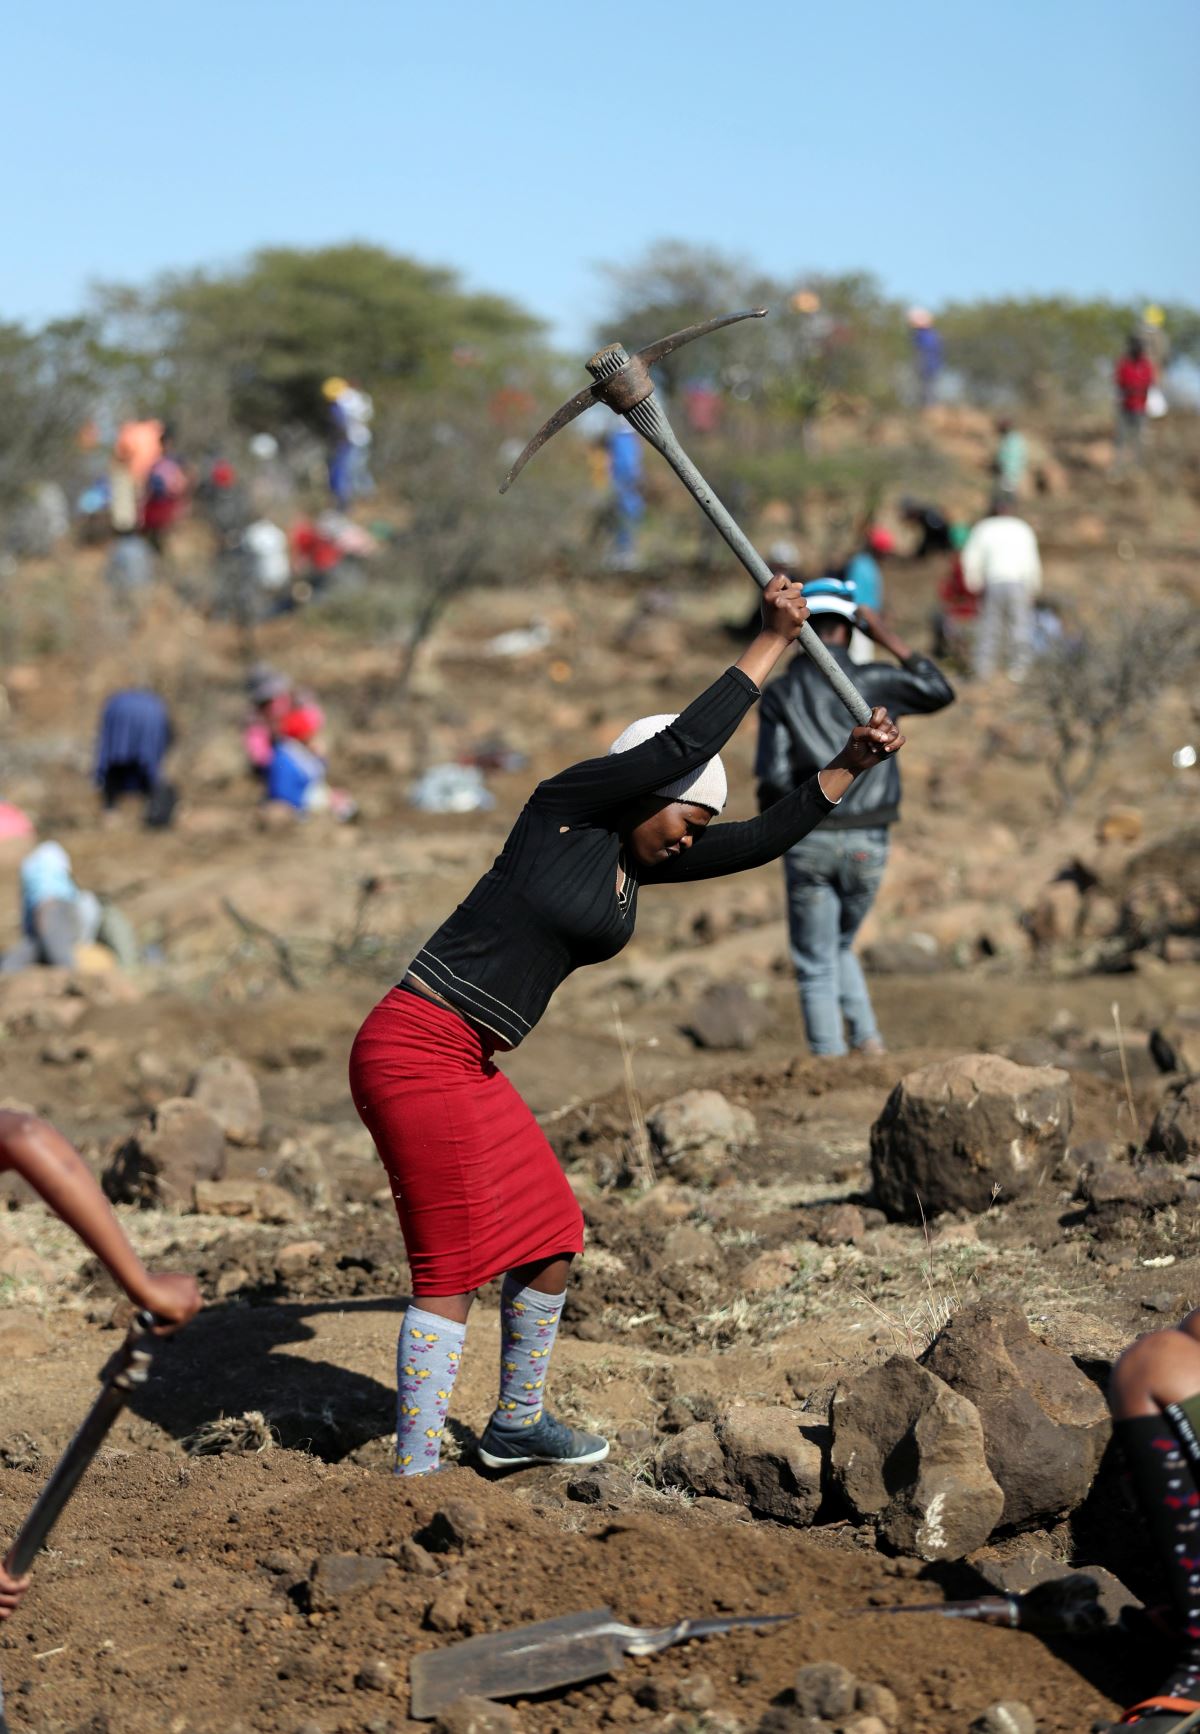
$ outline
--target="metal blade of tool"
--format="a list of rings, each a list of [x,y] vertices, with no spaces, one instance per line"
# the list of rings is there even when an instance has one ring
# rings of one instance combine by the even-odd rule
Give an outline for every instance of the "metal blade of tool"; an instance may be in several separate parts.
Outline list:
[[[604,391],[605,379],[596,376],[592,385],[581,389],[548,419],[528,443],[510,469],[499,490],[502,495],[506,492],[532,457],[559,431],[586,410],[607,401]],[[679,347],[725,326],[750,318],[766,317],[767,309],[760,308],[715,317],[675,332],[638,352],[635,358],[645,370]],[[646,386],[652,388],[647,375]]]
[[[153,1316],[142,1311],[131,1324],[123,1344],[101,1372],[102,1389],[57,1464],[4,1559],[4,1569],[16,1578],[26,1574],[81,1478],[135,1388],[146,1381],[155,1344]]]
[[[440,1650],[421,1652],[410,1663],[410,1716],[416,1720],[430,1720],[458,1697],[469,1695],[497,1698],[534,1694],[559,1686],[595,1678],[619,1669],[624,1658],[624,1642],[614,1630],[615,1615],[606,1607],[475,1637]]]
[[[618,1621],[609,1608],[600,1608],[468,1639],[438,1651],[420,1652],[410,1663],[411,1718],[428,1721],[459,1697],[471,1694],[493,1699],[524,1697],[593,1679],[618,1670],[626,1654],[646,1656],[689,1639],[722,1634],[741,1627],[765,1627],[795,1619],[795,1614],[718,1617],[681,1621],[662,1628],[634,1627]]]
[[[618,342],[601,350],[586,363],[595,383],[574,395],[535,434],[513,466],[499,491],[505,492],[531,458],[551,437],[595,402],[602,402],[625,419],[665,458],[760,588],[766,588],[774,574],[684,451],[658,401],[649,372],[650,366],[687,342],[743,319],[765,317],[766,309],[759,308],[718,317],[669,335],[631,356]],[[857,725],[869,722],[870,708],[855,685],[807,622],[796,640],[836,692]]]

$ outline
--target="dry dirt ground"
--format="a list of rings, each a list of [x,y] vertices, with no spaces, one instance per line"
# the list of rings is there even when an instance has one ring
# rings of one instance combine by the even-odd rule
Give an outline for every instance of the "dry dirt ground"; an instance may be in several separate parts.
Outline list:
[[[50,1115],[99,1166],[157,1102],[182,1092],[203,1058],[232,1053],[253,1067],[266,1111],[261,1143],[229,1152],[235,1175],[288,1178],[296,1203],[286,1224],[123,1207],[123,1220],[147,1257],[197,1271],[211,1305],[191,1329],[160,1352],[152,1383],[118,1425],[38,1566],[35,1590],[0,1636],[0,1660],[14,1732],[325,1734],[407,1729],[409,1657],[454,1637],[604,1604],[639,1624],[722,1611],[796,1611],[794,1625],[691,1644],[587,1687],[516,1706],[527,1734],[609,1727],[754,1730],[803,1662],[838,1660],[896,1692],[905,1729],[959,1734],[989,1702],[1019,1696],[1045,1729],[1074,1734],[1150,1685],[1146,1659],[1119,1643],[1065,1644],[923,1616],[880,1617],[864,1607],[972,1592],[974,1571],[891,1560],[834,1508],[804,1532],[656,1486],[653,1456],[669,1428],[741,1398],[820,1413],[840,1375],[897,1351],[914,1352],[965,1299],[1003,1294],[1097,1379],[1123,1343],[1198,1297],[1200,1235],[1163,1215],[1132,1237],[1098,1240],[1075,1202],[1068,1165],[1024,1201],[921,1229],[877,1223],[852,1245],[823,1244],[822,1215],[841,1201],[869,1202],[868,1132],[897,1078],[932,1059],[985,1050],[1070,1066],[1077,1146],[1126,1145],[1143,1137],[1165,1087],[1146,1045],[1151,1028],[1200,1014],[1200,966],[1141,951],[1116,975],[1097,968],[1107,924],[1034,948],[1021,920],[1062,867],[1083,858],[1109,895],[1135,846],[1095,835],[1114,806],[1136,807],[1148,840],[1193,821],[1197,786],[1169,758],[1195,728],[1187,697],[1168,692],[1150,725],[1119,743],[1071,816],[1053,812],[1042,737],[1013,689],[964,686],[958,707],[909,731],[906,815],[866,945],[928,934],[932,962],[871,980],[890,1054],[828,1063],[807,1058],[787,962],[778,872],[644,897],[638,938],[622,958],[570,981],[531,1040],[504,1063],[561,1149],[591,1232],[553,1368],[555,1409],[613,1436],[613,1472],[596,1507],[558,1470],[485,1478],[469,1449],[490,1408],[497,1328],[494,1292],[483,1296],[472,1325],[445,1474],[413,1485],[388,1475],[395,1335],[408,1273],[380,1169],[348,1101],[344,1064],[353,1030],[420,941],[491,860],[528,786],[557,765],[603,747],[633,714],[681,705],[736,654],[723,623],[745,614],[748,586],[667,576],[668,610],[643,618],[636,580],[531,586],[451,613],[421,656],[412,698],[398,706],[388,686],[396,655],[312,614],[262,628],[255,650],[315,685],[330,710],[335,773],[361,800],[357,826],[261,829],[239,759],[240,649],[232,630],[198,620],[164,589],[126,651],[108,627],[93,555],[27,573],[97,625],[56,653],[6,670],[5,788],[71,848],[80,880],[112,896],[154,951],[127,991],[103,976],[45,1000],[0,995],[0,1096]],[[90,1399],[97,1370],[115,1345],[114,1294],[63,1230],[14,1189],[0,1236],[0,1534],[12,1532]],[[1200,595],[1200,514],[1193,473],[1164,506],[1141,480],[1110,492],[1095,473],[1041,507],[1053,588],[1082,607],[1123,594],[1135,569],[1142,594]],[[99,826],[83,772],[98,699],[132,671],[157,679],[177,704],[185,809],[170,835]],[[757,1149],[699,1184],[629,1171],[635,1113],[703,1083],[756,1115]],[[416,768],[497,733],[530,758],[525,770],[493,778],[495,813],[443,818],[414,814],[404,794]],[[1141,1591],[1149,1585],[1136,1531],[1113,1502],[1019,1543],[1064,1564],[1109,1564]],[[683,1029],[706,986],[741,983],[766,1015],[752,1052],[698,1051]],[[901,561],[889,589],[900,627],[922,644],[938,571]],[[486,656],[480,638],[540,616],[552,627],[550,647],[516,662]],[[190,1453],[209,1422],[260,1412],[259,1452]],[[322,1592],[316,1560],[349,1553],[380,1562],[359,1589]],[[471,1507],[461,1548],[428,1549],[430,1516],[452,1500]],[[752,722],[730,746],[735,815],[751,811]]]

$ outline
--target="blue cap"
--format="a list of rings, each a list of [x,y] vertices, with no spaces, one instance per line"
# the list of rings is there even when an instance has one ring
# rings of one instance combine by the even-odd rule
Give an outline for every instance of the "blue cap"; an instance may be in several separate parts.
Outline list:
[[[857,607],[853,586],[841,579],[830,576],[824,576],[804,585],[804,599],[809,607],[810,615],[827,614],[837,615],[853,622],[856,617]]]

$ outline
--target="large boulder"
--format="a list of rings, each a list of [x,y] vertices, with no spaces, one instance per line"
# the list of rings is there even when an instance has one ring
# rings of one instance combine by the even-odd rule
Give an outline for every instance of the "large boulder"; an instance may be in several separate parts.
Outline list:
[[[1200,1077],[1191,1077],[1168,1092],[1153,1121],[1147,1140],[1147,1149],[1169,1162],[1183,1163],[1200,1154]]]
[[[732,1103],[718,1091],[707,1089],[690,1090],[655,1107],[647,1117],[647,1126],[656,1151],[676,1178],[699,1183],[709,1180],[732,1155],[757,1143],[757,1125],[750,1111]]]
[[[938,1063],[906,1076],[896,1085],[871,1132],[871,1160],[877,1200],[892,1219],[909,1220],[959,1208],[981,1213],[995,1200],[1008,1201],[1030,1191],[1064,1154],[1073,1118],[1069,1074],[1055,1067],[1023,1067],[993,1054],[978,1054]]]
[[[188,1098],[170,1098],[157,1105],[146,1125],[140,1128],[115,1151],[101,1178],[106,1192],[113,1201],[181,1209],[190,1208],[197,1182],[217,1180],[224,1176],[227,1140],[219,1123],[200,1103]]]
[[[736,1404],[713,1423],[697,1422],[666,1442],[659,1454],[659,1472],[662,1482],[701,1494],[727,1499],[765,1517],[798,1525],[811,1524],[821,1503],[823,1455],[818,1429],[805,1425],[795,1411],[766,1404]]]
[[[840,1384],[831,1404],[833,1480],[857,1515],[874,1520],[879,1535],[897,1549],[929,1561],[960,1559],[984,1543],[1001,1517],[1005,1497],[987,1465],[980,1415],[974,1405],[918,1363],[899,1355]]]
[[[1006,1529],[1048,1526],[1080,1505],[1091,1487],[1111,1430],[1107,1405],[1099,1390],[1065,1354],[1036,1338],[1018,1306],[984,1301],[955,1314],[924,1356],[921,1364],[974,1404],[982,1420],[987,1464],[1004,1494],[1003,1525]]]
[[[263,1108],[255,1075],[245,1061],[233,1056],[218,1056],[204,1062],[193,1077],[188,1094],[216,1118],[228,1140],[237,1145],[257,1145],[263,1128]]]

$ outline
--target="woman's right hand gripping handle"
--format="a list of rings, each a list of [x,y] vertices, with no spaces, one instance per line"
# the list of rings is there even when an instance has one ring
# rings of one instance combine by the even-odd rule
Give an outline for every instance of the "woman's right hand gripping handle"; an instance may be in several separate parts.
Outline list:
[[[808,606],[804,599],[802,584],[781,575],[773,578],[762,593],[762,626],[759,634],[735,665],[761,688],[786,649],[795,642],[808,618]]]

